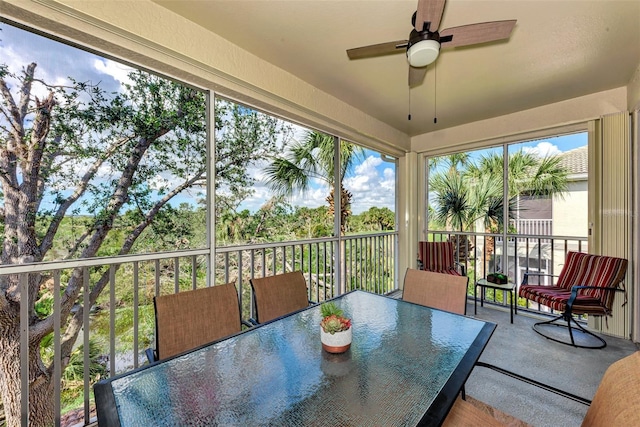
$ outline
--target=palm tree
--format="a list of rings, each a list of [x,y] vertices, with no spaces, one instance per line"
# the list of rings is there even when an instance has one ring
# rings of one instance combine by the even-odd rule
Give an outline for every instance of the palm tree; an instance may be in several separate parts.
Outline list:
[[[508,180],[509,198],[521,195],[549,196],[554,195],[562,197],[567,190],[568,183],[567,179],[568,170],[560,164],[561,158],[555,155],[549,155],[541,158],[530,152],[520,150],[508,156]],[[503,169],[503,153],[494,152],[486,156],[482,156],[477,164],[471,163],[465,172],[468,176],[478,179],[490,176],[502,179]]]
[[[449,228],[459,231],[463,231],[464,227],[470,222],[470,216],[472,208],[470,202],[470,188],[467,182],[463,179],[463,175],[454,169],[450,169],[443,173],[435,174],[430,181],[431,190],[435,192],[435,220]]]
[[[429,181],[430,191],[435,192],[434,205],[435,219],[448,229],[460,231],[466,231],[474,229],[476,221],[482,220],[486,232],[501,232],[504,223],[503,196],[503,154],[495,152],[481,157],[477,162],[470,162],[467,156],[445,156],[449,166],[448,170],[433,173]],[[518,198],[522,196],[563,196],[568,186],[568,170],[561,165],[559,156],[538,157],[531,153],[520,150],[508,156],[508,182],[509,218],[513,218],[516,212]],[[489,254],[493,249],[493,238],[487,238],[486,245]],[[431,169],[436,163],[430,163]]]
[[[335,156],[334,145],[334,137],[314,131],[307,131],[301,141],[295,141],[288,147],[282,157],[275,157],[265,169],[267,184],[276,195],[288,197],[292,196],[296,191],[305,192],[309,190],[311,182],[318,180],[325,182],[330,188],[330,193],[326,199],[329,205],[328,214],[333,216],[335,212],[334,163]],[[352,194],[343,187],[342,181],[357,159],[362,157],[364,152],[362,148],[348,142],[340,141],[340,204],[341,210],[340,214],[341,234],[344,234],[346,221],[351,213],[350,209]]]
[[[436,219],[456,230],[472,229],[475,221],[482,220],[488,231],[496,232],[500,230],[504,221],[503,214],[503,153],[492,153],[482,157],[476,162],[465,163],[466,167],[461,170],[451,167],[443,172],[436,172],[430,180],[430,191],[435,192],[435,205]],[[514,214],[516,198],[524,195],[531,196],[549,196],[554,195],[562,197],[567,190],[568,184],[568,170],[560,164],[560,156],[548,156],[540,158],[531,153],[520,150],[508,156],[508,184],[509,214]]]
[[[469,153],[465,152],[461,152],[443,156],[430,158],[429,165],[430,171],[434,171],[438,166],[444,165],[448,166],[448,170],[458,170],[465,167],[469,164],[470,158]]]

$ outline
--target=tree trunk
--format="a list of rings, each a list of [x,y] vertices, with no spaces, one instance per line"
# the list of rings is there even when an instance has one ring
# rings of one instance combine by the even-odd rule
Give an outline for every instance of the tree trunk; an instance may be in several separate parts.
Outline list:
[[[21,423],[21,387],[20,364],[20,336],[19,317],[16,317],[12,325],[2,325],[2,334],[0,338],[0,375],[0,392],[4,406],[7,427],[19,427]],[[29,348],[29,426],[34,427],[44,427],[53,425],[53,381],[46,372],[40,358],[40,351],[36,348]],[[39,345],[37,343],[30,343],[30,347]]]

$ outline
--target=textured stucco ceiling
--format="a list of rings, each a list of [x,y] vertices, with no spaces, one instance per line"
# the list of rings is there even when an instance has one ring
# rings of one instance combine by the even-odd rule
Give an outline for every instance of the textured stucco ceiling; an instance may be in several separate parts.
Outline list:
[[[350,61],[344,51],[349,48],[407,38],[411,28],[410,18],[416,8],[417,1],[340,1],[318,0],[253,1],[155,0],[161,5],[214,32],[238,46],[411,136],[493,117],[627,85],[640,62],[640,0],[563,1],[521,0],[476,1],[448,0],[440,29],[478,22],[509,19],[518,19],[510,40],[471,47],[442,50],[434,68],[430,66],[423,85],[409,91],[407,83],[408,67],[404,53],[375,58]],[[413,120],[407,121],[409,110]],[[432,119],[437,115],[437,125]]]

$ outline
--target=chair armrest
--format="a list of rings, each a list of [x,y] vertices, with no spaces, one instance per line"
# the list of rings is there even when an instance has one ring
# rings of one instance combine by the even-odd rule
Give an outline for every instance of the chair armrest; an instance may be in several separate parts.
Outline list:
[[[526,272],[523,274],[523,278],[521,284],[522,285],[527,285],[529,276],[548,277],[558,277],[560,276],[550,274],[535,272]]]
[[[158,359],[157,354],[155,350],[151,348],[147,348],[145,351],[145,354],[150,364],[155,362],[159,360]]]
[[[572,313],[572,308],[578,295],[578,291],[582,289],[599,289],[605,292],[611,291],[618,292],[624,292],[625,289],[608,287],[596,286],[578,285],[574,285],[571,289],[571,295],[567,303],[567,310],[566,308],[567,313]]]

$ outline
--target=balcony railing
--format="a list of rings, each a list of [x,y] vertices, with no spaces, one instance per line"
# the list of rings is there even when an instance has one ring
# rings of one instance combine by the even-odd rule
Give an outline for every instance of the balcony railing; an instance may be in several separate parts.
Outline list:
[[[235,282],[240,299],[243,319],[253,317],[252,293],[249,281],[252,277],[268,276],[286,271],[303,270],[309,286],[309,299],[318,302],[353,289],[360,289],[383,294],[398,289],[396,264],[397,232],[352,236],[216,248],[215,265],[209,270],[211,255],[207,249],[151,254],[9,266],[0,266],[0,280],[12,275],[20,283],[22,295],[26,295],[30,276],[41,275],[48,278],[46,287],[50,292],[40,301],[54,317],[54,327],[50,347],[40,350],[45,363],[59,367],[61,342],[67,322],[60,318],[61,297],[65,282],[74,273],[83,276],[83,293],[73,312],[80,313],[81,331],[76,341],[75,360],[80,361],[82,371],[81,378],[70,379],[58,368],[54,368],[54,409],[55,425],[87,425],[95,421],[92,385],[97,378],[91,369],[92,363],[99,363],[105,371],[103,375],[112,376],[138,367],[145,363],[144,350],[153,345],[155,323],[152,297],[206,286],[212,274],[217,284]],[[21,357],[22,404],[23,425],[27,425],[29,378],[29,360],[26,350]],[[89,310],[79,310],[89,305],[89,296],[99,276],[108,273],[108,281],[96,304]],[[72,383],[80,398],[82,410],[63,399]],[[28,331],[28,305],[25,297],[21,302],[22,331]],[[29,346],[29,333],[22,333],[20,345],[25,349]],[[91,353],[98,343],[101,355],[95,359]],[[75,413],[79,418],[70,419],[66,413]]]
[[[518,230],[519,234],[527,235],[546,236],[551,236],[553,233],[553,219],[513,219],[509,221],[511,226]]]
[[[254,316],[250,279],[295,270],[303,270],[309,286],[309,299],[319,302],[353,289],[361,289],[382,294],[398,290],[397,251],[397,232],[216,248],[213,268],[207,268],[212,258],[208,249],[174,252],[0,267],[0,278],[15,274],[25,293],[30,274],[46,275],[51,298],[49,305],[54,317],[54,328],[50,348],[42,351],[46,363],[60,364],[60,346],[66,325],[59,315],[61,294],[66,280],[73,272],[82,273],[84,290],[82,300],[77,302],[77,308],[89,305],[89,294],[101,272],[108,272],[108,282],[97,303],[89,310],[83,310],[81,318],[82,330],[76,342],[76,358],[82,366],[81,378],[68,379],[60,369],[55,370],[54,394],[56,425],[71,425],[65,414],[78,412],[77,408],[81,405],[79,425],[87,425],[94,421],[92,383],[97,379],[90,370],[92,360],[100,363],[109,377],[145,364],[144,350],[153,345],[154,335],[153,296],[207,286],[212,277],[216,284],[235,282],[241,303],[243,319]],[[435,232],[429,238],[456,241],[458,261],[465,263],[470,279],[469,295],[473,295],[473,282],[491,272],[505,270],[518,285],[525,270],[535,270],[558,275],[568,250],[587,251],[587,239],[582,237],[510,235],[505,243],[498,241],[500,234]],[[28,413],[27,392],[29,388],[28,361],[25,354],[21,361],[23,414]],[[489,291],[485,295],[485,302],[507,306],[506,294]],[[67,403],[63,398],[72,383],[78,387],[80,405]],[[518,302],[521,309],[540,310],[545,308],[525,305],[526,300]],[[102,354],[95,361],[91,352],[97,342]],[[22,334],[20,346],[29,346],[28,334]],[[27,313],[26,301],[22,301],[22,312]],[[21,330],[29,330],[26,322]]]

